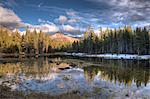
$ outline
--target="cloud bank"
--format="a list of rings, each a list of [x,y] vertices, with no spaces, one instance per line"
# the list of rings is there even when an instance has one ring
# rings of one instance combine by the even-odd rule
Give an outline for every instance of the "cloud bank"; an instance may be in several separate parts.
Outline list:
[[[110,21],[113,25],[115,23],[119,25],[133,25],[138,23],[142,23],[143,21],[143,25],[146,23],[150,23],[150,0],[108,0],[110,1],[106,0],[88,0],[86,1],[91,2],[98,5],[102,4],[105,5],[106,9],[98,8],[102,10],[101,11],[97,11],[97,12],[102,18],[108,22]]]
[[[11,10],[3,7],[1,5],[0,8],[0,25],[5,27],[12,28],[16,28],[23,27],[24,26],[22,22],[21,23],[21,19]]]

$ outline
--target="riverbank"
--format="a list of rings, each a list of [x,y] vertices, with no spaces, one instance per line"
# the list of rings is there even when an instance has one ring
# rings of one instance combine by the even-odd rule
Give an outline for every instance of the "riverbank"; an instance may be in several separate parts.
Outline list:
[[[95,57],[100,58],[113,59],[135,59],[142,60],[146,60],[150,59],[150,55],[140,55],[132,54],[134,55],[130,54],[93,54],[79,53],[69,53],[65,52],[64,55],[72,56],[83,57],[92,57],[90,58]]]

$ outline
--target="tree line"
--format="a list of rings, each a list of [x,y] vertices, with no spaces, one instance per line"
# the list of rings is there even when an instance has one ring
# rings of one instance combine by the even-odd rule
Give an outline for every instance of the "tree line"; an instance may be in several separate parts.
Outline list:
[[[143,28],[138,27],[135,29],[133,29],[129,26],[124,26],[126,27],[115,29],[111,29],[107,28],[106,30],[102,30],[102,28],[99,29],[99,33],[95,33],[93,29],[90,26],[84,34],[84,37],[79,40],[81,41],[74,41],[72,44],[67,42],[59,42],[59,40],[55,41],[51,40],[50,34],[46,34],[41,31],[38,34],[36,30],[32,31],[32,32],[27,29],[25,34],[21,35],[18,30],[14,32],[7,30],[9,29],[0,28],[0,53],[17,53],[22,54],[20,53],[29,54],[40,54],[58,52],[76,52],[92,54],[114,53],[119,54],[140,54],[138,55],[145,54],[150,54],[150,32],[147,28],[143,27]]]
[[[21,35],[18,31],[13,32],[7,29],[1,28],[0,29],[0,52],[3,53],[11,53],[15,54],[13,53],[22,54],[20,53],[29,54],[39,54],[50,53],[54,52],[61,51],[67,47],[68,43],[60,43],[59,41],[55,41],[51,40],[50,34],[43,33],[41,30],[39,33],[35,30],[33,31],[32,32],[27,29],[25,34]]]
[[[81,41],[77,42],[73,42],[71,49],[70,47],[70,52],[79,52],[91,54],[111,53],[122,54],[120,53],[127,54],[140,54],[138,55],[145,54],[150,54],[150,31],[145,27],[142,28],[138,27],[135,29],[133,29],[129,26],[125,26],[125,27],[117,29],[110,29],[102,30],[102,28],[99,29],[100,33],[98,34],[94,33],[94,31],[90,26],[84,34],[84,37]]]

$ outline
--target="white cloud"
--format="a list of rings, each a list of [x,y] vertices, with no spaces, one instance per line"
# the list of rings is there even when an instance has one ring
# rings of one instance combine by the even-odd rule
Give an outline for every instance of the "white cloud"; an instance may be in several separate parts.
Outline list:
[[[33,25],[27,24],[28,27],[30,31],[34,31],[32,30],[36,29],[38,33],[40,31],[47,33],[50,32],[50,33],[54,32],[58,32],[59,30],[59,29],[55,24],[51,23],[52,24],[47,24]]]
[[[79,22],[79,20],[75,19],[71,19],[67,21],[70,23],[74,23]]]
[[[41,24],[55,24],[47,20],[44,20],[40,18],[39,17],[38,22]]]
[[[72,10],[71,11],[67,11],[66,14],[70,16],[76,16],[76,12]]]
[[[133,8],[139,8],[147,6],[150,4],[149,0],[112,0],[106,1],[108,0],[86,0],[88,1],[100,3],[105,3],[110,5],[122,7]]]
[[[63,24],[67,21],[67,17],[65,16],[59,16],[59,18],[58,19],[61,24]]]
[[[68,33],[64,34],[67,35],[71,37],[75,37],[79,38],[84,37],[84,34],[73,35]]]
[[[147,0],[112,0],[108,3],[111,5],[117,6],[116,5],[121,7],[132,8],[142,8],[147,6],[148,7],[147,5],[150,4],[150,2]]]
[[[11,28],[16,28],[24,26],[23,25],[23,23],[22,23],[20,18],[11,10],[3,7],[1,5],[0,7],[0,25]]]
[[[75,31],[75,28],[73,26],[69,25],[64,25],[63,28],[63,30],[68,32]]]
[[[135,23],[131,26],[135,27],[139,27],[150,26],[150,23],[146,22],[139,22]]]
[[[38,20],[39,23],[45,23],[46,21],[40,18]]]
[[[86,30],[86,28],[74,26],[68,25],[63,25],[63,28],[64,34],[65,32],[70,33],[74,35],[78,35],[79,33],[79,35],[85,32]]]

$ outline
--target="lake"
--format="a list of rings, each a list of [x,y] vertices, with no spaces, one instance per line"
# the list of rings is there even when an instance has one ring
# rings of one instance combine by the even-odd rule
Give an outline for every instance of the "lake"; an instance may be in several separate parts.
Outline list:
[[[22,59],[10,58],[0,59],[0,86],[1,86],[0,90],[1,92],[0,97],[1,99],[21,97],[25,98],[29,97],[29,99],[38,98],[43,98],[66,99],[100,99],[98,98],[107,99],[138,99],[136,98],[143,99],[150,99],[150,60],[114,60],[98,58],[82,58],[65,56],[53,55],[54,56],[39,58],[37,59],[33,58],[26,58]],[[56,67],[63,67],[68,66],[71,68],[59,69]]]

